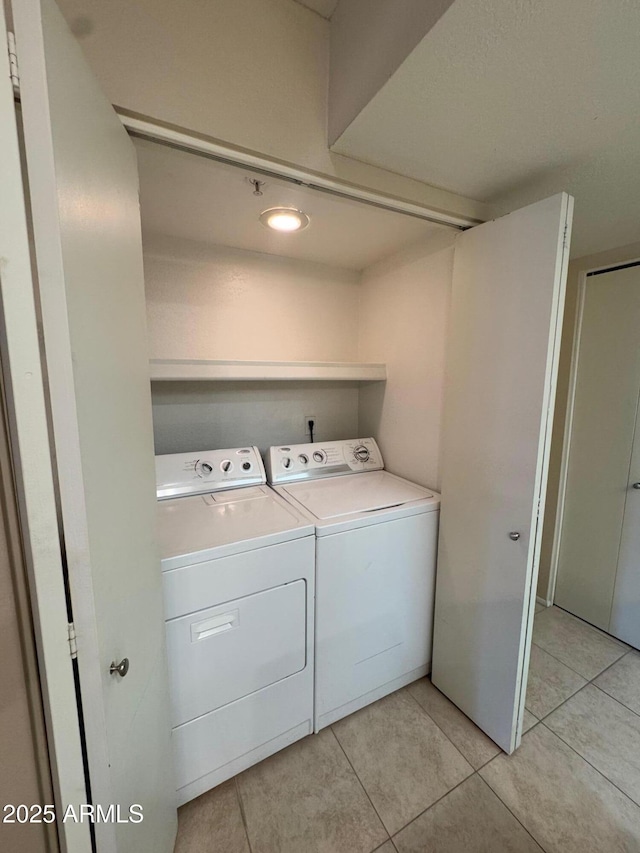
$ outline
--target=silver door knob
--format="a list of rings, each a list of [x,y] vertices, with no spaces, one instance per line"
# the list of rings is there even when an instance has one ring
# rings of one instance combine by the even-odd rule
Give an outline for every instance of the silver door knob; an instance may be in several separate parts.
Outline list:
[[[129,670],[129,659],[125,657],[118,663],[112,661],[109,671],[111,675],[117,674],[122,677],[125,677]]]
[[[640,490],[640,482],[635,482],[637,483],[633,483],[632,488],[638,490]]]
[[[509,533],[509,538],[513,541],[518,541],[520,538],[520,533],[515,531]]]

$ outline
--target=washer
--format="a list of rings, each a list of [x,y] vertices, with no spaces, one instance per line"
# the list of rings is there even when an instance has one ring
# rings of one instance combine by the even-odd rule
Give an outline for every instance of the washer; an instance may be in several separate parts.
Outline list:
[[[263,462],[255,446],[234,449],[156,456],[158,529],[162,565],[169,673],[172,707],[172,731],[178,800],[180,805],[313,731],[314,527],[306,517],[266,486]]]
[[[266,458],[268,482],[293,506],[314,522],[316,539],[315,727],[316,731],[426,674],[430,669],[440,495],[383,470],[383,460],[375,440],[370,438],[270,448]]]

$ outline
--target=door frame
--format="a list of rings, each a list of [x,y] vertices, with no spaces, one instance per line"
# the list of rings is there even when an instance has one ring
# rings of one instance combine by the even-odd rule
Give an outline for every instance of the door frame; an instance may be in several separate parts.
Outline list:
[[[583,319],[587,280],[590,274],[611,271],[621,266],[640,264],[640,258],[632,258],[583,269],[578,274],[577,299],[573,333],[566,416],[565,417],[557,505],[550,563],[549,581],[546,596],[542,601],[549,607],[554,602],[558,576],[564,516],[564,509],[566,496],[576,395]]]

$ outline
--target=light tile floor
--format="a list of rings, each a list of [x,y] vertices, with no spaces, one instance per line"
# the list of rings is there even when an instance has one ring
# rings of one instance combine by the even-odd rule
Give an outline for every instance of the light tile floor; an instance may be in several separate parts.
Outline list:
[[[536,613],[522,745],[511,757],[505,755],[425,678],[297,743],[181,808],[176,853],[413,853],[633,853],[640,851],[640,654],[554,606]]]

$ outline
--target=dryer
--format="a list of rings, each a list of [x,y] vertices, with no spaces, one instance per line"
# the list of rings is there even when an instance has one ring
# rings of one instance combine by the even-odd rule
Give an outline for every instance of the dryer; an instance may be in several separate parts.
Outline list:
[[[352,440],[272,447],[266,456],[267,478],[277,493],[314,523],[316,537],[315,732],[430,672],[438,527],[440,495],[385,471],[380,451],[373,438]]]
[[[172,716],[172,734],[179,805],[189,800],[311,732],[313,724],[314,560],[314,524],[266,485],[264,468],[257,447],[156,456],[158,529],[162,567]]]

